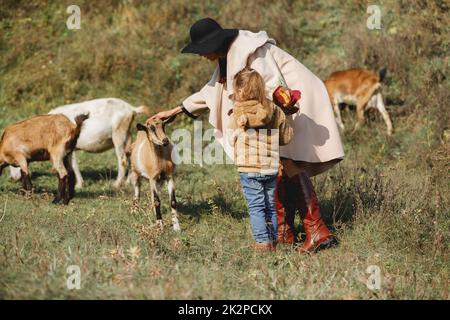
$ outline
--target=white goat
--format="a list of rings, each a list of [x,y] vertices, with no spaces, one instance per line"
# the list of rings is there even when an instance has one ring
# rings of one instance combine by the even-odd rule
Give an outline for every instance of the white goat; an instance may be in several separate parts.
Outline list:
[[[173,146],[167,137],[164,130],[164,125],[170,122],[175,118],[171,118],[165,121],[157,119],[148,119],[144,125],[138,123],[137,126],[138,131],[136,140],[127,152],[131,155],[131,171],[130,176],[131,182],[134,188],[134,197],[135,201],[139,201],[140,191],[140,181],[142,176],[148,179],[150,183],[152,204],[154,208],[158,225],[162,228],[162,218],[160,208],[160,201],[156,184],[162,180],[168,180],[168,189],[172,214],[172,222],[174,231],[180,231],[176,205],[175,186],[174,177],[175,165],[171,157]]]
[[[121,99],[113,98],[102,98],[58,107],[50,111],[49,114],[63,114],[73,121],[78,114],[89,114],[89,119],[85,121],[76,146],[76,150],[81,150],[92,153],[100,153],[108,150],[114,147],[118,162],[118,176],[113,186],[118,187],[124,182],[128,160],[125,153],[125,149],[130,137],[130,127],[136,115],[142,113],[149,114],[148,107],[142,106],[136,108]],[[76,188],[81,189],[84,181],[77,163],[75,152],[72,152],[72,159],[73,167],[76,178]],[[20,179],[20,169],[11,167],[11,177],[16,180]]]

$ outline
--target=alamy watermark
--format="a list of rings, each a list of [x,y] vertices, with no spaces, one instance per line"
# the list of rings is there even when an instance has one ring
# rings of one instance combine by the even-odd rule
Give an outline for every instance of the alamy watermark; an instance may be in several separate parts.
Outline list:
[[[77,5],[69,5],[66,10],[67,14],[71,14],[70,15],[66,21],[66,25],[69,30],[77,30],[81,29],[81,11],[79,6]]]
[[[366,12],[371,15],[367,18],[366,25],[369,30],[380,29],[381,29],[381,10],[379,6],[377,5],[371,5],[367,7],[367,11]]]
[[[380,290],[381,286],[381,270],[379,266],[375,265],[369,265],[366,270],[366,273],[370,274],[367,280],[366,285],[368,289],[373,291],[376,290]]]
[[[81,287],[81,274],[80,267],[77,265],[71,265],[67,267],[66,271],[69,276],[68,277],[66,281],[66,285],[68,290],[79,290]]]
[[[201,166],[205,164],[211,165],[228,164],[234,164],[240,166],[251,166],[277,170],[279,163],[279,152],[280,146],[278,129],[249,129],[245,130],[241,129],[226,129],[225,132],[220,132],[213,128],[203,130],[203,126],[201,121],[194,121],[194,127],[193,134],[189,130],[182,128],[174,130],[171,135],[171,139],[175,145],[172,151],[172,159],[175,164],[196,164]]]

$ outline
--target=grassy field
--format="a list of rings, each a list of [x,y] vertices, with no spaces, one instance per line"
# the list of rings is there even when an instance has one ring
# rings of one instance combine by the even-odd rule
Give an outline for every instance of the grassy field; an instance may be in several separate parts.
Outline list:
[[[108,1],[109,6],[79,1],[82,12],[82,30],[70,31],[65,28],[67,4],[47,4],[43,1],[3,1],[0,8],[0,131],[9,124],[32,115],[46,112],[57,105],[99,97],[117,96],[137,105],[145,102],[155,111],[171,107],[206,82],[213,66],[195,57],[180,55],[179,50],[186,41],[190,23],[203,16],[219,17],[224,26],[267,30],[285,48],[322,78],[332,71],[354,66],[374,68],[388,67],[388,77],[383,90],[394,125],[394,136],[386,137],[384,124],[377,114],[369,113],[367,125],[354,134],[343,133],[346,157],[342,163],[314,180],[323,215],[341,242],[338,247],[308,256],[301,256],[289,246],[279,247],[274,254],[258,254],[249,249],[252,241],[247,212],[234,166],[178,166],[177,191],[182,232],[174,233],[171,229],[167,194],[161,191],[165,229],[162,233],[154,225],[155,220],[147,193],[142,197],[139,210],[132,210],[132,190],[127,186],[118,191],[111,186],[116,174],[116,160],[112,150],[103,156],[79,153],[79,162],[86,184],[69,206],[55,206],[50,203],[58,182],[47,163],[31,165],[37,192],[28,198],[18,194],[19,186],[4,174],[0,179],[0,299],[30,298],[195,299],[449,299],[450,161],[449,103],[450,91],[448,48],[449,42],[448,5],[439,1],[380,1],[383,14],[383,30],[371,32],[365,28],[366,2],[319,1],[309,4],[293,1],[281,1],[268,5],[261,1],[250,2],[236,1],[226,2],[175,2]],[[68,265],[79,265],[81,272],[81,290],[67,290]],[[381,290],[370,290],[366,285],[369,274],[365,271],[371,264],[381,268]],[[181,116],[170,126],[192,128],[192,121]],[[354,124],[355,113],[345,109],[343,116],[348,129]],[[276,14],[281,9],[299,13],[288,17],[280,24]],[[250,20],[244,12],[256,12]]]

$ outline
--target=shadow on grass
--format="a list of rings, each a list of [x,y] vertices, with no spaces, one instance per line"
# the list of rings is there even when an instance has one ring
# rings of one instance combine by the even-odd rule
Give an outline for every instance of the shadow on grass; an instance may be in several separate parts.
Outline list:
[[[98,198],[102,196],[107,196],[108,198],[115,197],[119,192],[114,190],[102,191],[90,191],[76,190],[75,192],[74,199],[93,199]],[[33,194],[37,196],[41,196],[48,195],[51,199],[56,195],[57,191],[57,185],[53,188],[48,188],[40,187],[34,183],[33,188]],[[6,188],[2,189],[2,192],[10,192],[19,196],[23,196],[23,200],[27,200],[24,189],[22,188],[21,184],[19,184],[10,188]]]
[[[116,196],[120,193],[119,192],[111,189],[112,190],[104,191],[93,191],[77,190],[75,193],[75,198],[87,199],[91,199],[96,198],[103,196],[112,197]]]
[[[203,200],[195,202],[183,203],[179,203],[178,206],[179,209],[182,214],[187,215],[193,218],[196,222],[200,221],[202,215],[209,215],[214,213],[212,212],[217,212],[218,214],[223,215],[229,216],[235,219],[240,220],[248,216],[247,209],[240,209],[232,203],[228,201],[221,195],[216,195],[209,200]]]
[[[107,180],[114,180],[117,176],[118,173],[117,170],[107,170],[105,169],[101,170],[97,170],[90,168],[81,171],[84,180],[89,181],[95,182]]]
[[[32,172],[31,173],[31,179],[33,180],[37,179],[41,177],[52,177],[56,179],[57,178],[57,174],[49,171],[34,171]]]
[[[31,173],[31,177],[33,186],[33,190],[35,194],[46,194],[55,195],[57,191],[58,181],[56,173],[52,173],[51,171],[39,170]],[[109,197],[113,197],[119,194],[119,190],[112,189],[108,190],[89,190],[89,186],[85,186],[82,190],[75,190],[75,198],[91,199],[106,195]],[[108,182],[111,180],[105,172],[105,170],[101,171],[95,170],[89,170],[81,172],[85,181],[100,182],[104,181]],[[3,192],[12,192],[22,196],[23,193],[22,185],[21,181],[14,181],[11,179],[10,184],[2,188]],[[49,178],[48,182],[44,183],[41,181],[36,181],[40,178]],[[112,176],[116,175],[116,171],[109,171]]]
[[[384,196],[386,187],[383,182],[379,172],[375,172],[372,176],[366,176],[360,181],[351,180],[351,181],[349,186],[338,186],[333,193],[333,196],[320,202],[320,205],[323,217],[326,223],[333,226],[338,226],[344,224],[351,226],[354,220],[358,208],[364,211],[380,208],[385,200]]]
[[[356,212],[356,199],[355,195],[349,192],[342,191],[338,191],[332,198],[323,200],[319,202],[322,215],[324,220],[326,224],[332,228],[337,225],[346,223],[350,223],[353,219]]]
[[[326,199],[319,199],[319,203],[322,216],[329,229],[335,232],[335,228],[343,224],[350,224],[354,217],[356,210],[356,194],[345,188],[337,189],[332,198]],[[222,194],[217,194],[211,198],[193,202],[182,202],[178,203],[178,208],[181,214],[187,215],[193,218],[197,222],[201,221],[201,215],[209,215],[214,212],[225,216],[230,216],[235,219],[242,220],[248,216],[248,212],[247,208],[227,200]],[[82,174],[85,181],[89,181],[93,183],[110,180],[118,174],[115,170],[97,170],[89,168],[86,170],[82,170]],[[105,195],[109,197],[114,197],[120,193],[113,189],[106,191],[82,189],[76,191],[75,198],[88,199],[96,198]],[[42,188],[35,184],[34,185],[36,193],[43,193],[47,192],[52,193],[56,192],[57,181],[55,175],[48,171],[37,171],[32,173],[32,179],[43,177],[55,177],[55,187],[49,190]],[[362,199],[366,204],[374,201],[370,199],[362,194]],[[13,189],[7,188],[11,191],[18,191],[21,187],[19,181]],[[304,233],[303,227],[301,224],[297,226],[297,233]],[[296,220],[299,219],[299,211],[296,214]]]
[[[89,168],[81,171],[82,176],[85,181],[99,182],[100,181],[106,181],[114,179],[117,177],[117,170],[97,170]],[[32,180],[35,179],[42,177],[57,177],[56,173],[52,173],[51,171],[35,171],[31,173]]]
[[[337,191],[331,199],[319,200],[321,214],[326,224],[330,230],[335,231],[336,227],[343,224],[351,224],[356,212],[356,200],[355,193],[344,191]],[[208,215],[215,211],[219,214],[230,216],[235,219],[240,220],[248,217],[248,210],[245,206],[241,208],[240,206],[227,200],[223,195],[216,195],[208,200],[203,200],[195,202],[179,203],[178,207],[181,213],[193,217],[197,223],[200,221],[202,215]],[[297,211],[295,220],[301,222],[301,219],[304,215]],[[305,233],[301,223],[296,228],[297,233]],[[372,199],[366,199],[369,204]]]

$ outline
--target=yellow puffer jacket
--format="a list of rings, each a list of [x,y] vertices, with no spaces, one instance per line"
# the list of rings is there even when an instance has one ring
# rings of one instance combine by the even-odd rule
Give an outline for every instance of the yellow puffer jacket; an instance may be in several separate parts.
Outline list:
[[[229,127],[228,138],[230,143],[234,148],[234,160],[239,172],[249,172],[274,173],[278,171],[279,161],[279,146],[286,145],[291,141],[293,134],[293,130],[287,121],[285,115],[280,108],[268,100],[263,104],[255,100],[249,100],[242,102],[236,102],[231,115],[233,117]]]

